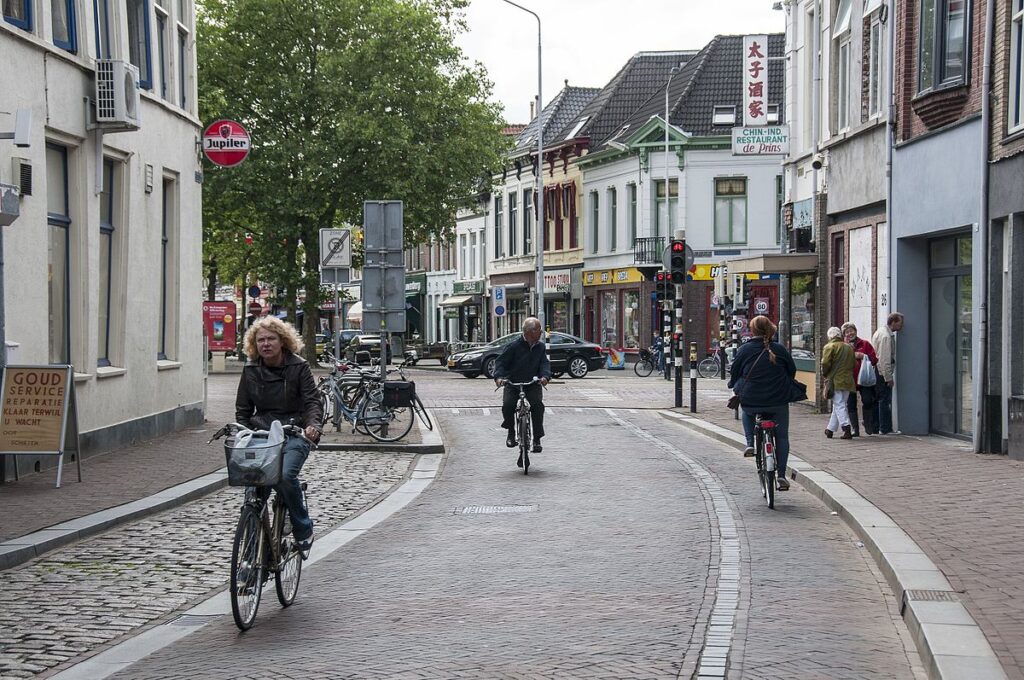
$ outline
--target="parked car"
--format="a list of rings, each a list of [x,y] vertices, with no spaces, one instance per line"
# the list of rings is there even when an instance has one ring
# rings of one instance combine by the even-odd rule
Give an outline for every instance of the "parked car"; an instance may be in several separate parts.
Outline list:
[[[550,333],[546,340],[546,347],[553,375],[557,377],[567,372],[572,378],[582,378],[590,371],[605,367],[605,358],[599,346],[577,337],[562,333]],[[505,346],[522,334],[517,332],[503,336],[486,345],[452,353],[447,360],[448,370],[462,374],[468,378],[474,378],[481,374],[489,378],[494,378],[495,362]]]
[[[370,364],[373,359],[379,360],[381,353],[381,339],[379,335],[356,334],[350,341],[345,352],[345,356],[348,360],[361,365]]]
[[[448,356],[450,352],[448,342],[425,343],[415,340],[406,341],[405,350],[405,354],[408,360],[414,365],[419,361],[423,359],[437,359],[443,367],[446,365]]]

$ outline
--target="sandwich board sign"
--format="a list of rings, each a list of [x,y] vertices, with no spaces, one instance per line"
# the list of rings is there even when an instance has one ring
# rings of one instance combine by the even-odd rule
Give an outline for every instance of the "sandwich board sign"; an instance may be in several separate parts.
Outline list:
[[[4,368],[0,392],[0,455],[58,455],[56,487],[60,487],[64,454],[69,448],[75,452],[79,482],[81,482],[81,457],[72,365],[37,365],[15,366],[8,365]],[[15,463],[15,479],[19,478]]]

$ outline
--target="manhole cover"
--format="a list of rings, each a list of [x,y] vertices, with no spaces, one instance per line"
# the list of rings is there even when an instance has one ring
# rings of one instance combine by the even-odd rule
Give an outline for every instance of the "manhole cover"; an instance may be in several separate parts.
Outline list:
[[[465,506],[457,508],[453,514],[488,514],[511,513],[522,513],[538,511],[538,507],[535,503],[530,505],[481,505]]]
[[[931,590],[905,590],[906,600],[925,601],[931,601],[954,602],[958,601],[957,594],[949,591]]]

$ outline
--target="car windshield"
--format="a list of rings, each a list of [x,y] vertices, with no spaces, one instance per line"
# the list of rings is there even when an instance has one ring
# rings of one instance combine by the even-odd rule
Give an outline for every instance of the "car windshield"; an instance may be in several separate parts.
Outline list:
[[[508,344],[514,340],[522,334],[520,333],[513,333],[501,337],[491,342],[489,346],[503,346]]]

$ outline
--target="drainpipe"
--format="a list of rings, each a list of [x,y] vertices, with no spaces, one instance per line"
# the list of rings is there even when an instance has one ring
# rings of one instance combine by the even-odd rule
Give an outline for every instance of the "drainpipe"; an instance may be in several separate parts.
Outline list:
[[[986,404],[987,394],[986,384],[987,376],[988,335],[987,306],[989,266],[988,240],[989,228],[988,200],[989,196],[989,155],[991,112],[991,68],[992,44],[995,9],[995,0],[987,0],[986,5],[986,14],[982,93],[981,170],[981,182],[978,236],[980,271],[978,279],[978,293],[980,301],[978,315],[977,372],[972,387],[974,404],[973,413],[973,443],[976,454],[986,450],[982,429],[986,425],[988,409]]]
[[[817,278],[816,295],[820,295],[823,289],[822,282],[829,280],[823,264],[827,263],[827,239],[823,238],[822,227],[818,219],[818,170],[814,166],[813,160],[818,153],[820,140],[820,105],[821,82],[820,65],[821,49],[820,45],[821,35],[821,21],[822,1],[815,1],[812,49],[812,136],[812,229],[817,246],[819,258]],[[828,326],[824,312],[827,307],[826,300],[816,301],[815,322],[815,332],[818,338],[822,338],[821,331]],[[815,386],[820,385],[821,375],[819,362],[815,360]],[[815,403],[820,402],[820,389],[815,388]],[[823,323],[819,325],[819,318]]]
[[[885,207],[887,240],[887,260],[886,283],[887,307],[890,313],[895,309],[892,274],[895,243],[892,220],[893,176],[893,160],[896,137],[896,67],[895,48],[896,0],[890,0],[890,4],[886,9],[887,13],[888,53],[889,57],[888,72],[889,77],[888,88],[888,106],[886,126],[887,133],[886,144],[886,203]],[[898,407],[896,395],[896,385],[895,380],[893,392],[890,398],[893,426],[898,430]],[[887,319],[880,319],[877,326],[887,325]]]

